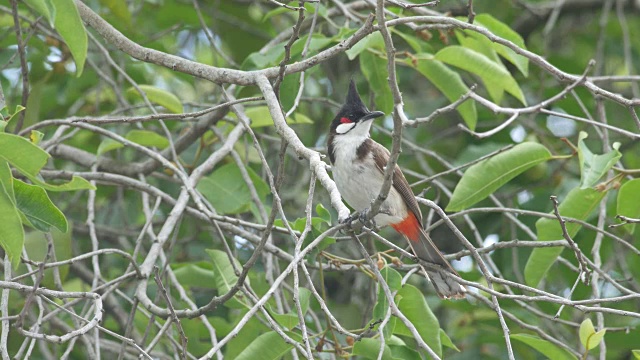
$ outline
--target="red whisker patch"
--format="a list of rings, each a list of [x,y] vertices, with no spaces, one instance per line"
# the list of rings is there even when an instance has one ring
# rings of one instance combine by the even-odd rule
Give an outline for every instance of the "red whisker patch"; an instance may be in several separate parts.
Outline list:
[[[340,120],[340,122],[344,124],[348,123],[352,123],[353,121],[346,117],[342,117]]]

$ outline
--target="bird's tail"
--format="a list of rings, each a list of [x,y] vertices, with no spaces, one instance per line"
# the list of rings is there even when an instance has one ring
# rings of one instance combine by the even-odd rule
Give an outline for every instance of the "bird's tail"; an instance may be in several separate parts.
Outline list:
[[[417,239],[413,240],[407,237],[414,253],[418,258],[429,264],[437,265],[432,268],[424,266],[422,268],[433,285],[438,296],[444,299],[460,299],[465,298],[467,292],[466,288],[457,282],[453,277],[447,276],[447,273],[455,275],[459,277],[458,273],[453,268],[449,262],[445,259],[426,232],[420,226],[420,230]]]

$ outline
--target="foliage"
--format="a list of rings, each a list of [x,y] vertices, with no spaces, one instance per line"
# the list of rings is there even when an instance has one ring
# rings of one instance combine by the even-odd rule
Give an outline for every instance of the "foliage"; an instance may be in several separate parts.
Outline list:
[[[343,358],[379,359],[470,358],[640,358],[638,324],[640,295],[638,228],[640,213],[640,92],[638,74],[640,11],[635,1],[618,1],[442,1],[434,6],[385,0],[386,27],[379,25],[380,5],[366,1],[244,1],[10,0],[10,6],[0,6],[0,109],[0,250],[2,261],[0,354],[5,358],[202,358],[252,359]],[[469,284],[467,300],[439,300],[412,260],[384,241],[407,245],[389,229],[357,236],[369,254],[360,253],[349,230],[338,222],[350,211],[341,203],[324,157],[327,129],[344,98],[349,79],[354,79],[369,108],[390,114],[373,127],[372,137],[391,150],[394,141],[403,140],[399,164],[417,195],[430,199],[422,209],[430,235]],[[403,126],[402,134],[392,133],[395,123]]]

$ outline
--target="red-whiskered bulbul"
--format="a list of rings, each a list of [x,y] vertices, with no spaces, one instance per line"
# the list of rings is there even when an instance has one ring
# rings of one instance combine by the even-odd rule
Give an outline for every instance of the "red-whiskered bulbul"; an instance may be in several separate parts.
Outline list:
[[[385,115],[382,111],[369,111],[360,98],[353,80],[351,81],[346,101],[332,122],[328,138],[328,152],[332,166],[333,178],[344,200],[359,213],[367,210],[380,191],[384,180],[384,173],[390,154],[386,148],[370,138],[370,129],[374,119]],[[407,239],[415,255],[425,262],[438,265],[440,269],[423,269],[432,283],[439,297],[446,299],[451,298],[457,299],[465,297],[466,289],[454,279],[441,273],[441,271],[457,275],[457,273],[443,256],[422,227],[422,214],[412,191],[400,168],[396,165],[392,180],[393,185],[374,220],[377,225],[382,226],[390,225]]]

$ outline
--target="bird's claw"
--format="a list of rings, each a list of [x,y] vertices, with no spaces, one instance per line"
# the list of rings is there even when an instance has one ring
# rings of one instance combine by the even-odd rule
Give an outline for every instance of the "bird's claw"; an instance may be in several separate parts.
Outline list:
[[[351,224],[357,219],[352,215],[350,215],[346,217],[338,220],[340,224],[345,224],[349,227],[351,227]]]
[[[346,217],[338,220],[340,224],[342,224],[346,225],[346,228],[341,229],[340,232],[344,234],[349,234],[353,229],[352,225],[353,223],[357,218],[352,215],[350,215]]]
[[[374,219],[368,219],[369,208],[357,213],[352,214],[347,217],[340,220],[339,221],[340,224],[345,224],[351,228],[354,222],[358,222],[367,227],[371,229],[377,229],[377,225]]]
[[[368,228],[373,230],[377,229],[377,225],[374,218],[368,219],[368,217],[370,210],[371,209],[367,208],[360,212],[358,219],[362,224]]]

